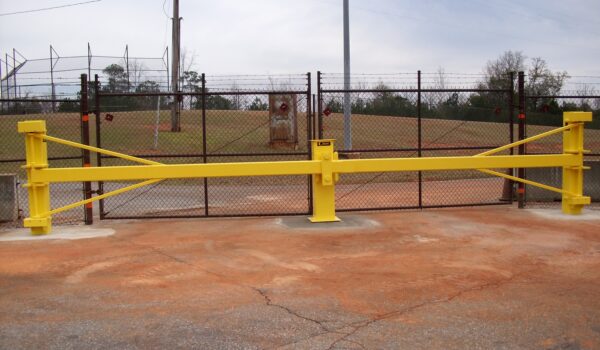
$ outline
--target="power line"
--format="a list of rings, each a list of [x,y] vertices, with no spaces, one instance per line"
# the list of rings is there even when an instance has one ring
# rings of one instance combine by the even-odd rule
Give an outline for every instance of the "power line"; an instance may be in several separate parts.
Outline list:
[[[0,13],[0,16],[5,16],[28,13],[45,11],[50,10],[69,7],[75,6],[92,3],[99,2],[103,0],[91,0],[89,1],[88,1],[76,3],[64,5],[45,8],[21,11],[6,13]]]

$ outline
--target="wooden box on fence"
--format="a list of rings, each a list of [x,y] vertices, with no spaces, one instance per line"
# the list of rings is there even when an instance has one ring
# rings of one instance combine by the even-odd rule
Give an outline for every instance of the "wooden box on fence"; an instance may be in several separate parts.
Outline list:
[[[269,95],[269,107],[270,129],[270,140],[269,145],[274,148],[292,148],[296,149],[298,145],[297,124],[297,96],[294,94],[282,94],[280,95]]]

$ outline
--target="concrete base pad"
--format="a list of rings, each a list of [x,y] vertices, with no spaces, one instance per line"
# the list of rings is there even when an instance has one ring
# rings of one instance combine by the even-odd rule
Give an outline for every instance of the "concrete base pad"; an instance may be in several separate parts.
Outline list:
[[[275,221],[277,225],[287,228],[300,229],[316,229],[320,230],[358,228],[362,229],[380,226],[379,222],[364,216],[354,215],[343,215],[338,215],[341,221],[333,222],[323,222],[317,223],[311,222],[308,218],[300,216],[296,217],[289,217],[279,218]]]
[[[600,211],[594,210],[584,209],[581,215],[572,215],[564,214],[561,209],[526,209],[526,211],[541,217],[549,219],[558,220],[570,220],[579,221],[596,220],[600,220]]]
[[[47,235],[32,235],[29,229],[25,228],[12,229],[0,232],[0,242],[7,241],[21,241],[44,240],[73,240],[111,236],[115,233],[115,229],[84,226],[54,226],[52,232]]]

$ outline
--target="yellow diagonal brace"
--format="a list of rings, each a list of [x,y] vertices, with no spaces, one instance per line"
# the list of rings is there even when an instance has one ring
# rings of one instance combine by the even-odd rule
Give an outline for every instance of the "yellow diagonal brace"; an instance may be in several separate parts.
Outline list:
[[[149,165],[163,165],[163,163],[153,161],[120,153],[78,143],[50,136],[43,134],[32,134],[35,136],[41,138],[45,140],[50,141],[68,146],[74,147],[91,151],[128,160],[139,163]]]
[[[576,124],[570,124],[565,126],[546,132],[512,143],[490,150],[474,155],[475,157],[480,156],[488,156],[505,150],[510,149],[523,144],[541,139],[570,129],[574,128]]]
[[[526,184],[541,188],[558,193],[563,194],[568,192],[561,189],[540,183],[524,179],[506,174],[500,172],[494,171],[487,169],[476,169],[479,171],[487,174],[496,176],[508,179],[517,182],[525,183]]]
[[[48,212],[42,214],[42,216],[49,216],[81,206],[91,202],[103,199],[142,187],[163,181],[165,179],[152,179],[129,186],[116,190],[97,196],[84,200],[62,207],[54,209]]]

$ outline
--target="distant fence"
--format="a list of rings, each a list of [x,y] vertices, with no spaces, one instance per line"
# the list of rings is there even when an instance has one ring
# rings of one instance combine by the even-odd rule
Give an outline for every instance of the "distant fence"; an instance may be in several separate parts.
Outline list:
[[[139,87],[146,88],[149,82],[163,91],[169,91],[169,83],[168,50],[164,50],[161,57],[135,57],[130,55],[128,44],[121,56],[113,55],[101,55],[92,53],[92,46],[88,43],[86,55],[60,55],[53,46],[49,46],[49,56],[31,59],[25,57],[15,49],[0,58],[0,98],[9,100],[22,99],[79,99],[80,74],[91,76],[98,74],[102,80],[107,82],[112,81],[125,91],[135,91]],[[0,107],[0,112],[8,112],[3,103]]]
[[[197,76],[184,93],[167,93],[153,85],[142,91],[121,90],[100,77],[95,81],[80,83],[77,99],[20,98],[0,99],[0,125],[3,135],[0,139],[0,173],[15,173],[23,180],[24,143],[15,130],[18,120],[45,119],[52,135],[166,163],[206,163],[311,159],[309,140],[316,138],[333,138],[342,158],[411,157],[473,155],[559,125],[563,110],[592,110],[596,121],[586,129],[586,148],[592,151],[584,157],[593,170],[586,172],[586,191],[594,201],[600,201],[597,164],[600,160],[600,97],[593,94],[574,94],[554,96],[527,96],[523,87],[481,88],[476,82],[482,77],[473,75],[455,76],[442,81],[434,74],[416,72],[407,74],[373,75],[354,75],[349,89],[344,86],[343,75],[317,73],[314,96],[311,74],[267,76]],[[290,177],[181,180],[171,180],[101,201],[97,213],[102,219],[121,218],[162,218],[309,214],[311,210],[311,183],[305,175]],[[521,189],[506,181],[473,171],[344,175],[337,187],[337,208],[342,211],[494,205],[519,201],[522,206],[555,205],[556,196],[528,187]],[[52,190],[53,207],[129,185],[125,183],[58,184]],[[83,166],[86,153],[52,144],[49,149],[50,160],[54,166]],[[510,152],[531,154],[562,152],[560,136]],[[560,171],[530,171],[524,176],[560,187]],[[91,221],[83,209],[56,215],[57,223]],[[120,165],[127,163],[119,159],[91,154],[91,166]],[[344,105],[350,106],[352,147],[346,148],[348,132],[344,118]],[[19,191],[21,216],[27,215],[26,191]],[[88,124],[81,121],[89,115]]]

